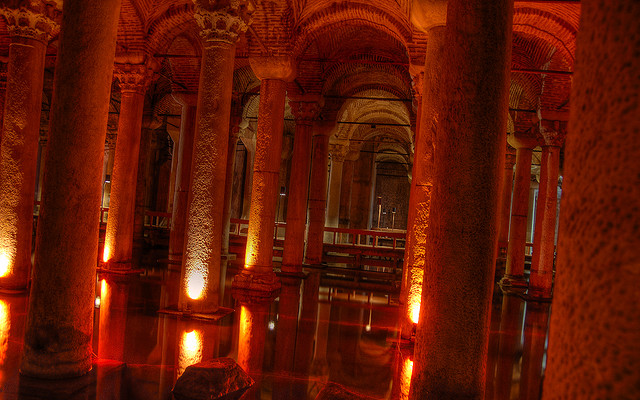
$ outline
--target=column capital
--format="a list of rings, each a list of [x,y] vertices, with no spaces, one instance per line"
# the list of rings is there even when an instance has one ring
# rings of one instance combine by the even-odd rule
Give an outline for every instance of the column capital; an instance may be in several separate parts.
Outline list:
[[[251,15],[255,8],[253,2],[249,0],[223,1],[217,0],[193,0],[195,7],[194,17],[201,30],[200,33],[202,39],[205,43],[219,42],[223,42],[231,44],[235,43],[241,33],[246,31],[251,21]]]
[[[542,137],[542,141],[541,145],[543,146],[562,147],[566,138],[567,130],[567,121],[551,120],[540,120],[540,133]]]
[[[295,60],[290,56],[256,56],[249,58],[249,62],[252,69],[255,74],[260,80],[269,79],[279,80],[287,82],[291,82],[296,76],[296,67]]]
[[[329,152],[333,161],[340,162],[344,162],[349,151],[350,150],[348,140],[340,140],[329,144]]]
[[[302,96],[290,97],[289,104],[295,120],[296,124],[311,125],[317,118],[322,108],[322,103],[323,101],[321,96],[308,95],[306,96]]]
[[[131,63],[115,63],[114,70],[114,76],[119,80],[121,93],[132,92],[144,94],[152,80],[153,74],[153,70],[148,63],[133,64]]]
[[[419,66],[412,63],[409,67],[409,71],[411,75],[412,81],[412,91],[413,97],[416,102],[420,101],[422,97],[424,85],[424,66]]]
[[[62,13],[60,1],[36,0],[27,3],[23,2],[18,7],[0,6],[0,15],[4,16],[7,22],[7,28],[10,36],[24,37],[40,41],[46,44],[59,28],[59,23]]]
[[[105,149],[107,150],[111,150],[115,149],[116,145],[117,135],[117,131],[112,131],[108,130],[106,136],[105,145]]]
[[[539,140],[532,134],[528,132],[515,132],[507,136],[508,144],[517,149],[533,149],[539,145]]]

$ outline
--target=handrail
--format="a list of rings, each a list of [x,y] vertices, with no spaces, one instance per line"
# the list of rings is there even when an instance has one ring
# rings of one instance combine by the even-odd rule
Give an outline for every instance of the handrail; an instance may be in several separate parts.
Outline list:
[[[406,232],[397,232],[374,230],[353,229],[347,228],[325,227],[324,232],[329,234],[332,236],[330,243],[334,245],[338,244],[343,245],[359,246],[393,248],[391,249],[404,248],[404,242],[406,239]],[[379,243],[381,239],[391,239],[391,246]],[[398,246],[399,242],[403,242],[403,247]],[[344,237],[345,233],[347,238],[345,241]]]

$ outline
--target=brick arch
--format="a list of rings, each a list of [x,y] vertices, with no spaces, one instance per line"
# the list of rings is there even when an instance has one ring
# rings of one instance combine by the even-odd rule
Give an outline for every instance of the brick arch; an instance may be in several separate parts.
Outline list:
[[[166,52],[170,45],[176,37],[188,31],[191,31],[190,35],[199,30],[193,17],[194,13],[193,2],[172,5],[166,8],[162,14],[157,15],[152,19],[148,21],[146,30],[148,47],[152,53],[161,53]],[[199,54],[201,54],[201,48],[195,47],[199,49]]]

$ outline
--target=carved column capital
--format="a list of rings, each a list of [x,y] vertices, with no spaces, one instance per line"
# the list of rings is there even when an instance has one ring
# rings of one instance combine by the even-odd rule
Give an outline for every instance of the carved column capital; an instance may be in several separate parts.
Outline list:
[[[545,146],[562,147],[566,138],[567,130],[567,121],[551,120],[540,120],[540,132],[543,141],[542,145]]]
[[[322,108],[321,99],[319,96],[313,98],[308,96],[303,98],[295,98],[290,100],[289,102],[296,124],[311,125],[317,118]]]
[[[54,1],[36,0],[22,4],[16,8],[5,6],[0,6],[0,15],[4,16],[7,22],[7,28],[10,36],[24,37],[40,41],[46,44],[59,28],[58,22],[61,17],[61,5]]]
[[[129,92],[144,94],[151,82],[153,75],[153,70],[146,64],[116,63],[114,69],[114,76],[120,81],[120,90],[122,93]]]
[[[528,149],[533,149],[539,145],[539,140],[536,136],[532,134],[528,132],[515,132],[507,136],[508,144],[517,149],[525,148]]]
[[[513,147],[508,144],[506,145],[505,162],[505,169],[513,169],[514,166],[516,162],[516,151]]]
[[[296,67],[294,59],[290,56],[258,56],[256,57],[251,57],[249,60],[251,67],[254,73],[260,80],[269,79],[282,80],[280,81],[292,82],[296,75]]]
[[[106,135],[105,146],[105,150],[112,150],[116,148],[117,131],[112,131],[108,130]]]
[[[204,42],[206,48],[206,43],[217,42],[235,43],[241,33],[246,31],[251,21],[251,15],[254,10],[254,6],[251,1],[243,0],[226,1],[210,0],[193,0],[195,7],[194,17],[200,29],[200,35]]]
[[[329,151],[332,160],[340,163],[344,162],[349,151],[348,143],[329,143]]]

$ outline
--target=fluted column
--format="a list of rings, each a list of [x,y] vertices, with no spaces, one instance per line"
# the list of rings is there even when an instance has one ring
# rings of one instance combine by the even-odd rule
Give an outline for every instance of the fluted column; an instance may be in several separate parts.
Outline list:
[[[489,318],[494,280],[499,205],[504,157],[505,132],[507,127],[508,89],[511,61],[511,38],[513,14],[513,0],[448,0],[447,6],[446,30],[442,63],[444,67],[438,79],[440,94],[433,104],[434,171],[420,316],[417,331],[410,399],[482,399],[485,391],[485,373],[489,332]]]
[[[7,70],[6,93],[0,150],[0,290],[24,290],[27,286],[30,276],[33,211],[37,169],[38,146],[45,57],[46,48],[52,32],[56,27],[54,19],[58,18],[60,10],[48,9],[40,0],[18,8],[0,7],[0,13],[6,18],[10,39]]]
[[[499,283],[504,287],[524,288],[527,284],[524,274],[525,252],[527,229],[527,222],[530,192],[532,149],[538,145],[536,138],[531,135],[519,133],[514,133],[508,137],[509,144],[516,149],[515,179],[512,197],[510,227],[505,274]]]
[[[61,378],[82,375],[91,369],[96,262],[98,250],[99,216],[102,162],[107,123],[120,0],[104,0],[97,2],[87,2],[83,0],[65,0],[59,41],[45,169],[47,173],[43,186],[42,209],[38,224],[34,271],[22,358],[21,372],[26,375],[47,378]],[[64,191],[59,188],[74,188]]]
[[[305,234],[307,210],[307,201],[309,189],[309,181],[311,158],[312,126],[320,110],[320,97],[307,97],[289,102],[295,119],[296,125],[291,173],[290,177],[288,207],[282,265],[282,271],[290,273],[301,273],[304,253]]]
[[[335,126],[335,122],[323,122],[322,124],[318,123],[314,125],[312,144],[311,185],[309,189],[308,214],[309,218],[306,249],[305,260],[306,264],[320,264],[322,260],[323,250],[323,241],[327,192],[328,158],[328,147],[329,137]]]
[[[131,270],[132,266],[133,236],[137,172],[141,135],[145,92],[151,80],[152,70],[145,64],[116,63],[114,76],[120,81],[121,102],[113,170],[111,177],[111,189],[109,210],[102,261],[106,270],[117,271]],[[144,54],[130,57],[144,57]]]
[[[280,284],[273,271],[273,246],[277,199],[279,194],[279,176],[283,136],[286,84],[295,77],[295,66],[291,57],[261,57],[250,59],[252,68],[261,81],[256,150],[256,156],[254,163],[252,196],[244,268],[233,280],[233,290],[249,291],[254,295],[269,298],[280,288]]]
[[[541,132],[543,138],[541,166],[540,185],[536,215],[536,225],[534,233],[534,247],[529,284],[529,295],[537,298],[550,299],[552,292],[554,259],[555,253],[555,238],[557,215],[557,192],[560,163],[560,153],[566,134],[566,123],[559,121],[548,121],[544,120]]]
[[[198,97],[196,131],[194,142],[194,156],[191,172],[191,189],[189,193],[188,219],[183,258],[179,308],[200,312],[214,312],[219,306],[221,257],[224,191],[226,172],[229,126],[231,104],[235,43],[240,33],[247,28],[249,7],[246,1],[233,2],[227,6],[211,5],[207,2],[196,1],[195,18],[199,26],[203,47]]]
[[[182,107],[180,133],[177,156],[177,162],[171,223],[169,242],[169,259],[176,262],[182,260],[188,208],[188,197],[190,185],[191,168],[193,156],[193,148],[197,110],[197,94],[188,92],[174,92],[173,96]]]
[[[329,152],[331,156],[331,165],[327,198],[327,209],[325,225],[331,227],[338,227],[340,206],[343,168],[348,147],[344,144],[334,143],[329,144]]]
[[[404,302],[402,321],[402,335],[405,339],[410,337],[414,324],[418,324],[420,312],[427,239],[427,231],[429,224],[431,195],[433,183],[433,162],[434,142],[432,126],[436,117],[434,106],[440,93],[438,78],[442,73],[444,65],[442,63],[444,48],[446,28],[442,26],[434,26],[428,32],[428,41],[423,81],[418,80],[423,87],[417,90],[425,96],[419,101],[422,105],[419,110],[420,114],[416,122],[417,129],[415,141],[414,162],[412,172],[412,179],[409,203],[407,237],[403,275],[403,287],[404,291],[401,295]]]

